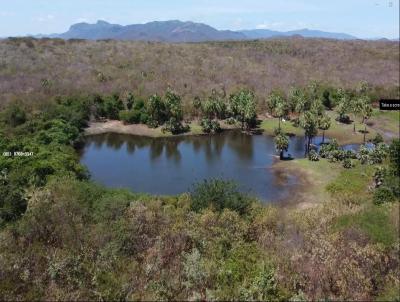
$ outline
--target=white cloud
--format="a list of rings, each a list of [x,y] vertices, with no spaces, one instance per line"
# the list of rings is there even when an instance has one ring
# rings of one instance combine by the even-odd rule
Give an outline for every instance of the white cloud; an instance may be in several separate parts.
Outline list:
[[[51,14],[48,14],[48,15],[37,17],[35,20],[39,22],[46,22],[51,21],[55,19],[55,16]]]
[[[260,29],[281,29],[285,24],[282,22],[264,22],[255,26],[257,27],[255,28]]]
[[[301,21],[293,23],[277,22],[264,22],[255,26],[258,29],[266,29],[282,31],[287,31],[300,29],[307,28],[312,29],[316,29],[320,26],[318,24],[303,22],[304,21]]]

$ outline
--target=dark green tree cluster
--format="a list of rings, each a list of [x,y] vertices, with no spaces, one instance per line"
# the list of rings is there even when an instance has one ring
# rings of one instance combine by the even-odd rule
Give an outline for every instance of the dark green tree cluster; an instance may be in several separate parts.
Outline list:
[[[201,124],[202,128],[205,133],[215,133],[221,131],[220,122],[218,121],[225,119],[226,124],[232,124],[239,123],[242,130],[249,131],[256,126],[256,103],[254,93],[251,91],[246,89],[242,89],[237,92],[230,95],[228,99],[225,98],[225,94],[220,94],[213,90],[210,96],[203,101],[196,97],[192,105],[199,114],[200,112],[201,120]]]
[[[119,110],[119,119],[128,124],[146,124],[150,127],[154,128],[159,126],[163,126],[163,131],[168,131],[174,134],[185,132],[189,130],[188,126],[183,126],[183,113],[181,97],[170,89],[168,89],[164,97],[156,95],[152,95],[146,102],[139,98],[135,98],[132,94],[128,94],[125,110]]]
[[[80,134],[89,117],[90,108],[89,103],[79,98],[67,97],[59,98],[55,102],[46,105],[40,113],[24,114],[25,118],[16,124],[14,119],[10,119],[10,112],[24,112],[23,108],[17,104],[12,104],[1,114],[0,131],[0,148],[3,154],[0,158],[0,171],[1,175],[0,188],[0,224],[15,220],[25,211],[26,203],[27,189],[31,187],[39,187],[45,185],[50,178],[57,175],[67,175],[85,180],[88,176],[86,169],[79,164],[78,157],[74,148],[80,140]]]

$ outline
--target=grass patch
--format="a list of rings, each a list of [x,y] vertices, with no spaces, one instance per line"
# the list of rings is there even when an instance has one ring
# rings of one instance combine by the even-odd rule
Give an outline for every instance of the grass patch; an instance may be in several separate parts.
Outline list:
[[[374,167],[365,165],[362,165],[357,162],[355,167],[351,169],[343,169],[339,176],[333,181],[326,186],[327,190],[334,196],[340,196],[341,193],[345,193],[352,194],[358,197],[364,197],[371,194],[366,191],[368,185],[371,181],[374,171]],[[339,165],[341,163],[336,163]]]
[[[270,135],[274,135],[274,129],[279,127],[279,119],[277,118],[269,118],[264,120],[260,123],[260,128],[265,131],[264,132],[265,134]],[[284,122],[281,122],[281,128],[286,134],[290,135],[296,135],[301,136],[299,135],[304,135],[304,131],[302,128],[293,126],[292,122],[288,121]]]
[[[373,113],[370,122],[374,124],[371,126],[379,132],[387,135],[390,134],[395,137],[398,137],[399,132],[400,120],[400,112],[398,111],[382,111],[374,108]]]
[[[398,235],[398,231],[395,224],[391,223],[390,211],[397,205],[390,205],[390,207],[378,206],[372,204],[355,214],[350,214],[339,217],[334,225],[334,230],[341,230],[352,227],[356,227],[364,233],[374,242],[383,244],[385,246],[390,246],[395,243]]]
[[[359,143],[363,143],[363,133],[358,130],[364,130],[364,125],[356,120],[356,132],[353,131],[353,123],[349,124],[340,123],[336,121],[337,113],[334,111],[325,111],[331,118],[331,127],[325,132],[325,136],[331,138],[337,139],[338,143],[342,145],[347,144]],[[279,122],[279,118],[267,118],[261,122],[260,127],[266,135],[274,135],[274,129],[278,128]],[[281,122],[281,127],[284,132],[288,135],[304,136],[304,130],[300,127],[295,127],[290,120],[285,122]],[[374,138],[377,132],[377,131],[367,125],[366,141],[367,140]],[[322,136],[322,132],[323,131],[319,130],[317,135]]]

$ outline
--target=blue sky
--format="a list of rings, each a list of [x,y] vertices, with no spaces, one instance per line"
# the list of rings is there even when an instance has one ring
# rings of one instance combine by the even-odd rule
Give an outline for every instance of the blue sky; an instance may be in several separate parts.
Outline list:
[[[206,23],[219,29],[245,29],[264,28],[283,31],[304,28],[317,29],[328,31],[349,33],[361,38],[373,38],[378,37],[399,38],[399,0],[259,0],[117,0],[0,0],[0,36],[11,36],[42,33],[58,33],[66,31],[70,25],[79,22],[86,22],[93,23],[99,19],[124,25],[159,20],[179,19]]]

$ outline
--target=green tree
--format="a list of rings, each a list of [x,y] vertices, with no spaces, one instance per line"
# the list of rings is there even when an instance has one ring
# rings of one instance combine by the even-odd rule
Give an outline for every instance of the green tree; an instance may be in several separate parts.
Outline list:
[[[311,112],[309,111],[305,111],[301,117],[300,122],[301,127],[303,128],[305,132],[305,136],[307,139],[306,150],[306,154],[308,154],[310,150],[310,146],[313,138],[317,135],[318,124],[318,120],[316,116]]]
[[[363,139],[364,145],[366,141],[366,139],[367,128],[366,121],[371,117],[372,113],[372,107],[370,103],[368,98],[364,97],[362,101],[361,102],[362,106],[361,107],[360,114],[362,117],[362,124],[364,124]]]
[[[348,94],[342,89],[338,89],[337,94],[338,105],[337,106],[337,111],[339,115],[338,120],[342,122],[345,122],[346,120],[346,115],[349,111],[349,105],[350,103]]]
[[[134,95],[130,92],[129,92],[126,99],[126,106],[128,110],[131,110],[133,107],[135,100],[135,99]]]
[[[7,107],[4,112],[3,115],[5,122],[12,127],[15,127],[24,123],[25,123],[26,119],[26,114],[24,110],[23,110],[21,106],[15,103],[13,103]]]
[[[240,121],[242,130],[248,130],[253,127],[256,121],[256,107],[254,93],[248,90],[243,89],[237,93],[230,96],[230,109],[236,118],[236,119]]]
[[[165,107],[166,117],[167,121],[163,129],[165,131],[169,131],[174,134],[182,133],[188,130],[188,128],[182,125],[183,116],[183,112],[181,100],[181,97],[172,91],[173,90],[168,89],[165,95]]]
[[[326,114],[325,114],[319,118],[318,123],[318,128],[323,131],[323,134],[322,143],[324,143],[325,137],[325,131],[329,129],[331,125],[331,121],[330,117]]]
[[[276,151],[279,152],[280,156],[280,160],[284,159],[283,158],[283,153],[288,150],[289,144],[289,140],[287,136],[283,134],[280,133],[274,138],[275,146]]]
[[[283,98],[279,98],[276,103],[275,110],[276,117],[277,115],[279,120],[278,125],[279,131],[281,128],[281,122],[282,118],[286,116],[288,113],[288,108],[286,102]]]
[[[191,204],[192,210],[199,212],[204,209],[210,207],[219,212],[226,208],[230,209],[239,213],[240,214],[244,214],[247,212],[252,201],[249,197],[239,192],[237,184],[231,181],[227,181],[216,179],[211,179],[195,184],[191,193],[191,198],[192,202]]]
[[[307,98],[303,90],[298,88],[291,88],[289,94],[289,102],[291,105],[291,110],[300,114],[306,110],[307,110],[308,105]]]
[[[279,102],[282,102],[283,104],[283,97],[281,92],[279,91],[272,91],[270,95],[268,97],[266,101],[266,105],[270,115],[272,116],[274,114],[276,107]]]
[[[161,97],[157,95],[152,95],[149,99],[147,103],[147,112],[149,116],[149,125],[156,127],[159,125],[163,124],[165,120],[165,105]]]

